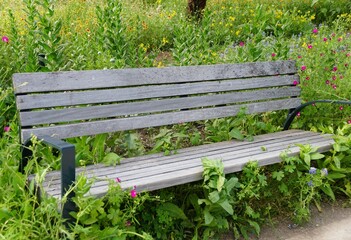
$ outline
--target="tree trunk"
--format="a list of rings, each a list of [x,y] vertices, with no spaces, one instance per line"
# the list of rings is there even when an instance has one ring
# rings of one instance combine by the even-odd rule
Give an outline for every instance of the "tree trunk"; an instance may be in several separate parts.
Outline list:
[[[187,9],[189,16],[196,18],[198,20],[200,20],[202,18],[203,10],[204,10],[206,6],[206,1],[208,0],[188,0],[188,5]]]

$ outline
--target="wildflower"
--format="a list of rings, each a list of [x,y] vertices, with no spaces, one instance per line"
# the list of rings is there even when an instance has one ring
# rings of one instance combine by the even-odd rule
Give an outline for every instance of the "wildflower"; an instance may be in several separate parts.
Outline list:
[[[341,106],[340,105],[339,110],[343,110],[343,106]]]
[[[294,86],[298,85],[298,81],[296,80],[294,80],[293,83],[293,85],[296,85]]]
[[[241,47],[245,45],[245,43],[241,41],[239,44]]]
[[[311,179],[308,183],[307,181],[307,184],[309,187],[313,187],[314,185]]]
[[[8,43],[9,42],[9,38],[7,36],[3,36],[2,39],[3,42]]]
[[[342,37],[339,37],[338,40],[340,43],[342,41]]]
[[[298,55],[298,58],[301,59],[303,57],[300,55]]]
[[[325,83],[328,85],[330,84],[330,81],[328,80],[327,79]]]
[[[323,168],[321,171],[321,174],[325,176],[329,175],[328,174],[328,172],[327,168]]]
[[[327,38],[323,38],[323,40],[325,43],[328,39]]]
[[[272,53],[271,56],[274,57],[277,55],[274,53]]]
[[[125,226],[127,227],[131,226],[131,222],[128,220],[127,222],[126,220]]]
[[[350,124],[351,124],[351,120],[348,120],[347,123]]]
[[[335,72],[336,72],[338,68],[335,66],[333,68],[334,73]]]
[[[120,177],[119,179],[118,177],[114,180],[118,183],[121,183]]]
[[[335,84],[332,85],[333,89],[337,89],[337,85],[333,85]]]
[[[317,169],[315,167],[311,167],[309,171],[309,173],[313,175],[314,174],[316,174]]]
[[[304,64],[302,67],[301,65],[301,70],[304,71],[306,70],[306,66]]]
[[[342,79],[343,79],[343,75],[340,75],[339,78]]]
[[[304,79],[309,80],[310,80],[310,77],[308,76]]]
[[[10,127],[8,126],[4,126],[4,132],[9,132],[10,131]]]
[[[314,47],[310,44],[308,44],[308,49],[312,49]]]
[[[132,190],[130,192],[130,196],[133,198],[137,197],[137,195],[136,186],[134,186]]]
[[[315,27],[312,31],[313,34],[317,34],[318,33],[318,29],[316,28]]]
[[[299,111],[296,116],[299,117],[300,117],[301,113]]]

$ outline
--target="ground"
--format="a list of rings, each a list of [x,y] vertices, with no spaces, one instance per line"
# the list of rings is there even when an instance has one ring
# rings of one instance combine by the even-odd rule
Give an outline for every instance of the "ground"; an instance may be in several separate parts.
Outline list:
[[[261,233],[259,237],[252,237],[253,240],[351,240],[351,207],[345,207],[345,201],[339,200],[334,203],[322,203],[322,212],[320,212],[313,206],[311,210],[312,214],[310,222],[299,226],[292,223],[290,220],[283,217],[279,217],[273,220],[273,225],[269,224],[266,225],[261,228]],[[228,240],[233,239],[230,234],[221,238],[224,240]]]

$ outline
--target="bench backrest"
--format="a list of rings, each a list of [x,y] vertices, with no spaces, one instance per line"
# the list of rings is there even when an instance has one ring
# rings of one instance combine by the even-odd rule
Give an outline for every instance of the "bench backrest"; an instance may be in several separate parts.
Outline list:
[[[29,73],[14,74],[13,81],[17,107],[19,112],[21,131],[21,138],[23,142],[33,134],[38,136],[47,135],[63,139],[71,137],[166,125],[178,123],[233,116],[245,105],[248,113],[253,113],[296,108],[300,103],[300,88],[295,84],[299,79],[294,61],[277,61],[275,62],[257,62],[253,63],[155,68],[143,68],[127,69]]]

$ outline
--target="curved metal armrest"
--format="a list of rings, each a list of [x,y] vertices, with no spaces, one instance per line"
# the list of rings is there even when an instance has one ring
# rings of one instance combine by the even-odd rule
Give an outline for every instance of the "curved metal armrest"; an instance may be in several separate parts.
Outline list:
[[[63,197],[75,181],[75,146],[62,140],[58,139],[48,136],[38,136],[38,139],[44,143],[60,151],[61,153],[61,197]],[[20,172],[24,173],[24,169],[28,162],[32,156],[32,151],[28,148],[32,143],[31,137],[25,141],[22,147],[22,159],[19,168]],[[74,211],[75,209],[75,205],[71,200],[74,196],[74,192],[70,191],[67,197],[67,202],[63,205],[62,216],[65,218],[70,218],[69,212]]]
[[[316,103],[331,103],[342,104],[346,104],[351,105],[351,101],[346,101],[328,100],[313,100],[315,101],[310,101],[303,104],[294,109],[288,116],[284,124],[283,128],[284,130],[288,130],[292,122],[297,114],[304,108],[310,105],[312,105]]]

